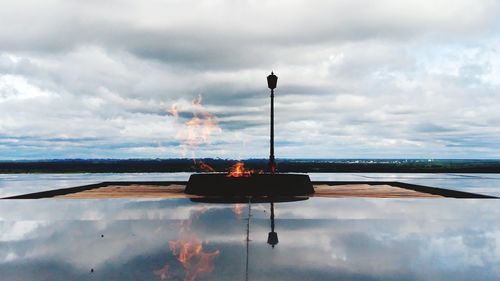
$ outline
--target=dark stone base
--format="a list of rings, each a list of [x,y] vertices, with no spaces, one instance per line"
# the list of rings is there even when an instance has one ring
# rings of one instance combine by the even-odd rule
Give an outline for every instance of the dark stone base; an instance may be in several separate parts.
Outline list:
[[[227,174],[191,174],[184,193],[188,194],[208,196],[300,196],[313,194],[314,190],[313,186],[308,175],[296,174],[258,174],[247,177],[227,177]]]
[[[309,197],[305,195],[289,196],[251,196],[247,195],[245,196],[207,196],[194,198],[190,198],[190,201],[198,203],[204,203],[227,204],[241,204],[254,203],[258,204],[265,203],[284,203],[289,202],[304,201],[309,199]]]

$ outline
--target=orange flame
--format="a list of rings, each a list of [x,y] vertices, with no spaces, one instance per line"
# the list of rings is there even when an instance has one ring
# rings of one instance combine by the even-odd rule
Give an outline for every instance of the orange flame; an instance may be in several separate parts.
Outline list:
[[[198,95],[192,102],[192,118],[184,123],[186,129],[181,131],[177,134],[177,138],[181,141],[182,154],[185,155],[187,151],[191,150],[192,151],[196,150],[201,145],[211,143],[211,138],[215,133],[219,133],[223,130],[218,126],[218,122],[215,115],[206,111],[202,104],[202,96]],[[176,104],[174,104],[169,111],[174,117],[179,117],[179,112]]]
[[[248,177],[253,175],[254,171],[254,170],[249,169],[245,169],[244,164],[244,163],[240,161],[236,163],[229,169],[229,172],[227,176],[228,177]]]
[[[272,164],[271,162],[271,166],[270,169],[272,174],[275,174],[277,170],[277,166],[275,162],[273,162]]]
[[[221,128],[218,126],[217,121],[214,115],[210,113],[206,112],[203,113],[204,118],[203,121],[202,140],[206,143],[211,143],[210,137],[213,133],[220,132]]]
[[[212,133],[221,131],[220,127],[218,127],[217,121],[214,115],[204,110],[202,104],[202,97],[203,96],[199,95],[192,101],[193,107],[194,105],[193,118],[185,123],[188,129],[187,144],[194,146],[198,146],[205,143],[209,144]],[[198,116],[198,112],[202,112],[201,117]]]
[[[208,164],[204,162],[201,160],[197,160],[193,151],[192,160],[194,165],[193,168],[197,171],[199,171],[203,173],[216,172],[216,170]]]
[[[198,166],[197,166],[200,171],[205,172],[216,172],[216,170],[214,168],[200,160],[198,162]]]
[[[169,271],[169,266],[170,265],[166,264],[161,269],[154,271],[155,275],[157,275],[159,276],[161,281],[165,281],[169,275],[168,269]]]
[[[202,120],[196,116],[193,116],[190,120],[185,123],[187,130],[184,141],[184,143],[190,146],[197,146],[203,143],[203,141],[206,137],[199,132],[203,129],[202,124]]]
[[[242,209],[243,205],[241,204],[236,203],[233,208],[233,211],[236,216],[236,217],[240,218],[242,214]]]

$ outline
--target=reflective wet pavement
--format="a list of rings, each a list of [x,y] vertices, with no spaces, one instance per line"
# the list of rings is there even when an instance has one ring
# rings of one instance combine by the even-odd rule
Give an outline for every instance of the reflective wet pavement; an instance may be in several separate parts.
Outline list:
[[[268,242],[271,227],[269,203],[250,204],[219,204],[193,203],[189,199],[135,200],[116,199],[104,200],[0,200],[0,272],[3,280],[294,280],[497,280],[500,275],[500,205],[498,200],[464,199],[349,199],[311,198],[306,201],[275,203],[275,230],[279,242],[273,248]]]

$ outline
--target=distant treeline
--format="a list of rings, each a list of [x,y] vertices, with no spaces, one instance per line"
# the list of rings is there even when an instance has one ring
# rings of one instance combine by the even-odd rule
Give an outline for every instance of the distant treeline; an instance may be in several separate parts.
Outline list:
[[[191,160],[193,159],[140,159],[118,160],[109,159],[97,160],[74,159],[64,160],[18,161],[0,161],[0,173],[134,173],[169,172],[197,172],[208,171],[227,172],[238,160],[220,159],[210,159]],[[408,160],[392,159],[362,159],[358,160],[348,159],[322,160],[304,159],[277,159],[279,172],[318,172],[333,173],[337,172],[390,173],[500,173],[500,160],[461,160],[457,159],[449,160],[444,159],[434,160],[412,159]],[[245,168],[265,171],[267,167],[267,159],[244,159]]]

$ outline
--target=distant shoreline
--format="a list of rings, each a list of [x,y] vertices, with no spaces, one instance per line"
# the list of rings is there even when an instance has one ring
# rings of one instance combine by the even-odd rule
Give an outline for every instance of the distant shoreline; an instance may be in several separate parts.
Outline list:
[[[500,160],[462,159],[435,159],[431,160],[421,159],[335,159],[331,160],[319,159],[277,159],[279,172],[339,173],[347,172],[352,173],[500,173]],[[107,159],[78,159],[23,161],[0,161],[0,174],[39,173],[155,173],[182,172],[198,172],[207,171],[205,164],[210,166],[214,171],[225,172],[239,160],[207,158],[209,159],[199,159],[195,162],[191,159],[129,159],[125,160]],[[267,159],[249,159],[244,161],[246,168],[258,171],[267,169]]]

